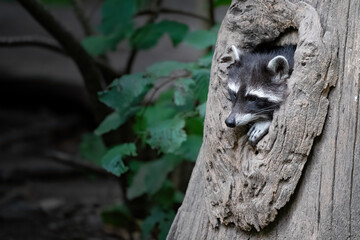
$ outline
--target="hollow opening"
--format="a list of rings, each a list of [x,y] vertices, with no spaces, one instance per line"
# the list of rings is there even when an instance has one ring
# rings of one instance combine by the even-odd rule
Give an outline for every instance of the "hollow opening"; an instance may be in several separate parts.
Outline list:
[[[277,55],[284,56],[287,60],[288,72],[288,76],[292,75],[295,66],[294,53],[296,50],[298,43],[298,31],[295,27],[291,27],[280,33],[278,37],[270,41],[265,40],[259,44],[253,47],[253,48],[250,52],[262,55],[263,54]],[[274,96],[281,91],[287,92],[283,89],[285,88],[281,88],[281,84],[275,84],[271,85],[271,84],[265,81],[265,88],[271,88],[272,93]],[[259,154],[257,147],[254,147],[253,150],[254,156]],[[272,114],[279,108],[277,108],[271,113],[271,121],[272,119]],[[277,68],[275,68],[276,72],[282,72]],[[254,142],[253,145],[257,145],[257,142]],[[286,85],[288,85],[288,79],[285,80],[287,81]],[[262,136],[261,138],[257,141],[261,140]]]
[[[272,51],[280,47],[287,46],[295,46],[295,48],[296,48],[298,41],[298,31],[295,27],[290,27],[281,32],[278,37],[270,41],[265,41],[259,44],[253,48],[252,52],[257,52],[264,53]]]

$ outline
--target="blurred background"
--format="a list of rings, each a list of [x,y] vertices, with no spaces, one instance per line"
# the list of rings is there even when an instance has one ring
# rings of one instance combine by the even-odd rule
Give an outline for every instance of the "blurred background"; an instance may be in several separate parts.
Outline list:
[[[220,23],[231,1],[225,0],[195,0],[30,0],[10,1],[0,0],[0,227],[0,239],[164,239],[184,196],[189,178],[202,142],[202,135],[212,55]]]

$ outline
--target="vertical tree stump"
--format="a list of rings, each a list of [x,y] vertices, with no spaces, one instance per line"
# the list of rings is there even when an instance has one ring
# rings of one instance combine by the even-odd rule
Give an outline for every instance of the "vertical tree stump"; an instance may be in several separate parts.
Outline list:
[[[253,227],[258,231],[274,220],[278,210],[286,204],[294,191],[312,147],[314,138],[321,133],[327,111],[328,103],[327,97],[330,86],[334,81],[332,75],[327,74],[329,66],[333,63],[331,57],[335,58],[336,52],[331,55],[331,45],[326,45],[327,39],[333,35],[327,32],[324,36],[317,13],[310,5],[303,3],[293,4],[283,1],[253,1],[246,3],[240,1],[231,5],[219,33],[219,37],[214,59],[211,84],[209,95],[204,141],[210,146],[205,167],[207,184],[205,185],[207,206],[209,213],[209,217],[215,228],[221,223],[226,225],[233,224],[243,230],[249,230]],[[288,83],[291,92],[285,103],[275,115],[269,132],[254,149],[247,141],[247,137],[242,129],[231,129],[226,127],[224,122],[231,106],[228,100],[226,87],[227,83],[227,70],[232,61],[230,46],[235,44],[244,50],[256,48],[260,44],[275,40],[288,29],[298,29],[299,40],[296,49],[294,71]]]
[[[359,63],[360,55],[360,35],[357,25],[359,21],[360,2],[329,0],[321,3],[315,0],[305,3],[301,1],[266,0],[234,0],[231,5],[220,29],[212,67],[205,123],[203,144],[183,203],[178,212],[167,239],[347,239],[360,237],[360,141],[357,137],[360,133],[359,106],[358,102],[360,73]],[[250,50],[265,42],[276,41],[280,34],[290,29],[297,29],[299,37],[295,57],[294,71],[289,81],[290,94],[280,110],[276,112],[268,134],[253,148],[248,145],[244,129],[233,130],[226,127],[224,121],[230,110],[231,104],[227,99],[226,83],[227,79],[227,68],[232,62],[230,46],[235,45],[244,50]],[[305,173],[300,182],[300,186],[296,188],[304,168],[306,161],[308,162]],[[291,202],[285,205],[296,189],[296,193]],[[330,90],[336,83],[335,87],[327,100]],[[315,136],[319,136],[313,148]],[[280,216],[276,217],[281,207]]]

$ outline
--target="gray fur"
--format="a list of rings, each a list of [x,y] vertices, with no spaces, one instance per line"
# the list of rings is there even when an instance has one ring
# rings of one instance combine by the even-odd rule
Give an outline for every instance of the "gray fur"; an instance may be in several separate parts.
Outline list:
[[[270,60],[267,66],[267,68],[276,74],[276,75],[273,79],[275,80],[273,81],[279,82],[285,80],[289,75],[289,64],[287,60],[284,56],[279,55]]]
[[[278,109],[287,96],[287,86],[286,79],[291,75],[294,63],[293,59],[295,47],[291,46],[277,48],[271,51],[248,53],[242,53],[234,46],[232,46],[235,62],[230,66],[228,78],[228,89],[232,105],[232,109],[225,122],[227,126],[232,128],[245,125],[250,123],[254,124],[248,133],[250,143],[255,144],[267,133],[273,114],[274,110]],[[260,122],[263,124],[256,124]]]

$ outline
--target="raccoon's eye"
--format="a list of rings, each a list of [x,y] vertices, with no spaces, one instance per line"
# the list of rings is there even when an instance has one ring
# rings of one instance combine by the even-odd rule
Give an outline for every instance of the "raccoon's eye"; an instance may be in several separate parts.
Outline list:
[[[254,102],[258,100],[258,97],[253,95],[247,95],[246,98],[247,101]]]

